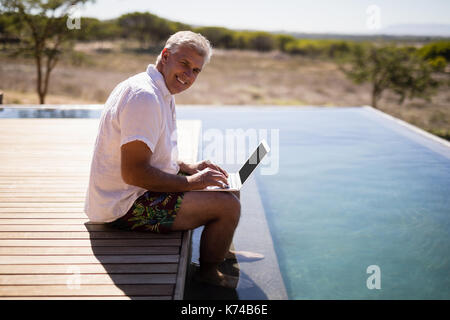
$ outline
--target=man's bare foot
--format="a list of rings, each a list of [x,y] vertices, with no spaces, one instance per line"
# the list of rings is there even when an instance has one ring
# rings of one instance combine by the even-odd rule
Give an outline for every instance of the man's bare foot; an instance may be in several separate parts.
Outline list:
[[[229,250],[226,255],[224,259],[229,260],[237,259],[241,261],[255,261],[260,260],[264,258],[264,255],[257,253],[246,251],[239,251]]]
[[[233,276],[227,275],[224,274],[217,270],[214,272],[202,272],[199,270],[195,273],[194,278],[196,281],[209,284],[223,287],[228,288],[234,289],[236,288],[238,284],[239,278]]]
[[[244,289],[248,288],[253,287],[253,283],[247,280],[241,279],[240,278],[224,274],[217,270],[208,272],[202,272],[198,269],[194,276],[194,280],[204,283],[231,289],[235,289],[238,287]]]

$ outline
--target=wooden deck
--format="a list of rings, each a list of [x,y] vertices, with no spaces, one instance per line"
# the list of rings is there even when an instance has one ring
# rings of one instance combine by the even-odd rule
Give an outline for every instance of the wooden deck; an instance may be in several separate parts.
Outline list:
[[[112,230],[101,224],[90,224],[83,210],[92,151],[98,125],[98,119],[0,119],[0,299],[183,299],[186,269],[189,263],[190,232],[177,232],[166,235]],[[196,160],[201,121],[178,121],[179,150],[180,158],[189,161]]]

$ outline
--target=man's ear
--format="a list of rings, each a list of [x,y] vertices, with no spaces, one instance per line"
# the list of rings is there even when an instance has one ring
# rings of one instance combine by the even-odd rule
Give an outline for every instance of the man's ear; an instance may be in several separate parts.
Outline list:
[[[161,55],[162,59],[162,62],[165,63],[166,63],[170,54],[170,52],[166,49],[168,48],[164,48]]]

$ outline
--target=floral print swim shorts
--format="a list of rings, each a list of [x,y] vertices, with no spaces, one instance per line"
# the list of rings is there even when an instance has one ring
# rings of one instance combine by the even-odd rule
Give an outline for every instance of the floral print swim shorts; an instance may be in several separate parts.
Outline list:
[[[149,231],[159,233],[167,233],[171,231],[171,227],[182,202],[184,194],[183,192],[161,192],[147,191],[134,202],[132,206],[124,216],[108,224],[113,227],[124,230]]]

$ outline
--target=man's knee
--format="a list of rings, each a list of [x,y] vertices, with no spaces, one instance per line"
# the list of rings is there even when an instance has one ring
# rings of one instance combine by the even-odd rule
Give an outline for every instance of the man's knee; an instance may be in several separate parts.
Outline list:
[[[237,198],[232,194],[228,192],[224,192],[225,195],[224,200],[223,207],[222,205],[223,211],[223,217],[230,221],[231,222],[237,224],[240,218],[241,208],[241,204],[239,199]]]
[[[232,191],[229,193],[231,193],[238,199],[240,199],[240,191]]]

